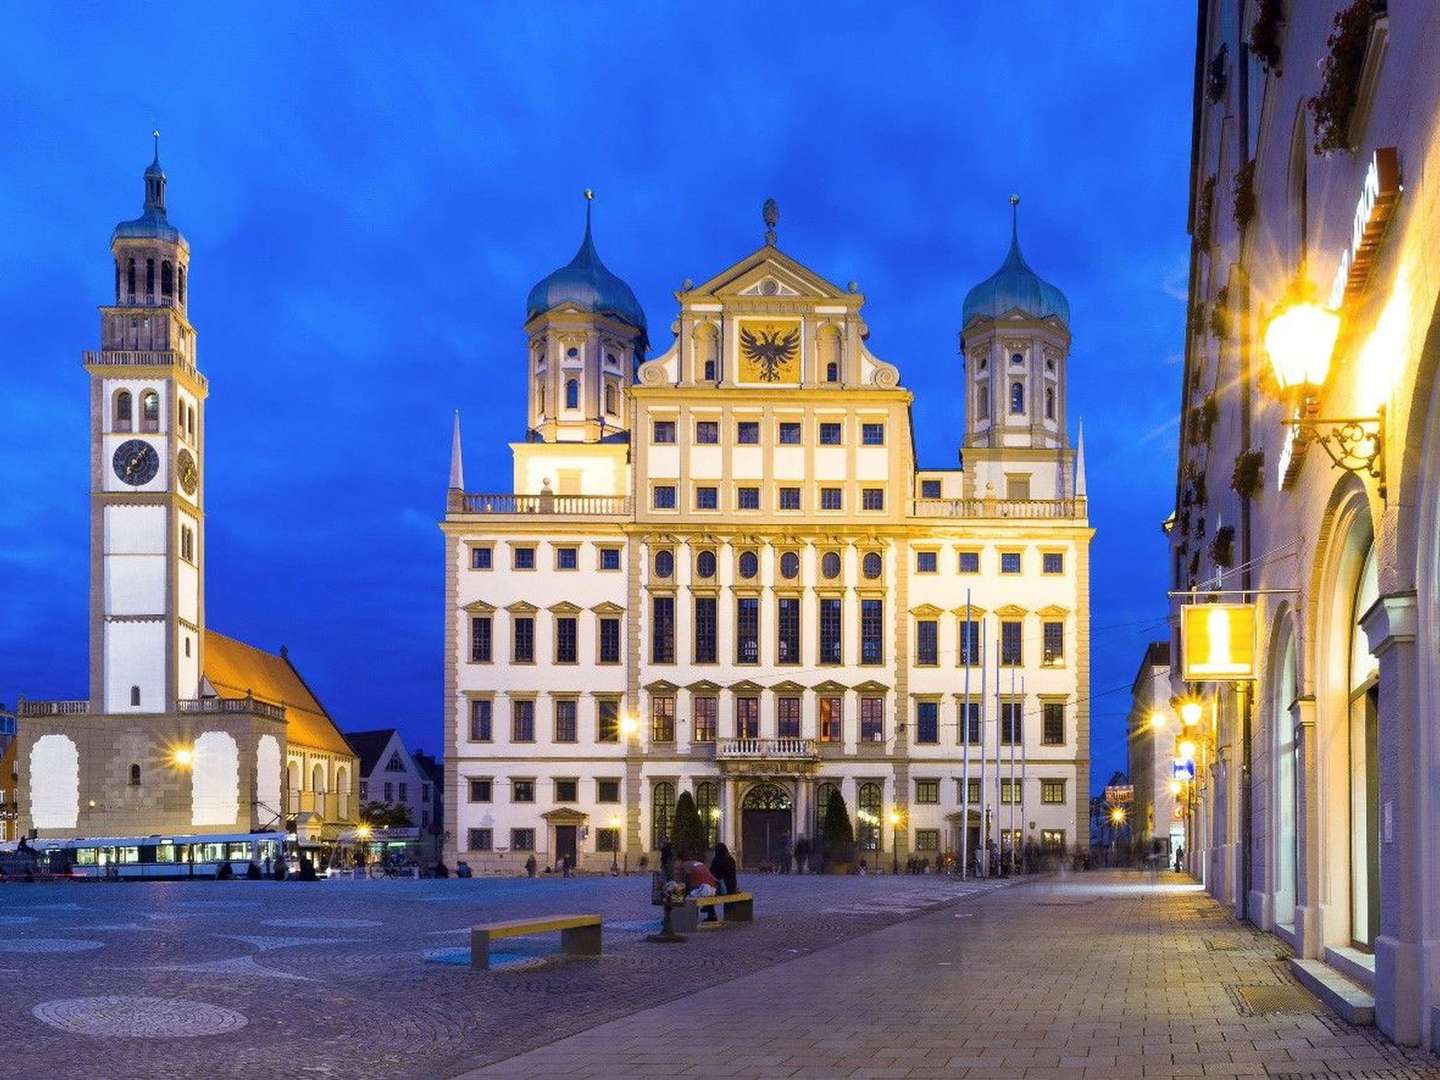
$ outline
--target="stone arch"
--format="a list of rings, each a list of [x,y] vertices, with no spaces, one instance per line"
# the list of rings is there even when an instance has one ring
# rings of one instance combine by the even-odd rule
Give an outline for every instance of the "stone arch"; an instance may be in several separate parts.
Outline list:
[[[282,814],[283,810],[281,794],[282,782],[281,756],[279,742],[273,735],[263,733],[258,740],[256,752],[256,796],[259,803],[258,816],[263,819]]]
[[[31,747],[29,759],[29,784],[31,825],[36,828],[74,829],[78,827],[79,797],[79,758],[77,746],[68,736],[53,733],[40,736]]]
[[[322,762],[316,762],[311,769],[311,790],[317,794],[326,792],[328,790],[326,785],[327,779],[326,765]]]
[[[1257,771],[1264,784],[1266,843],[1257,849],[1254,862],[1269,900],[1265,906],[1267,922],[1294,928],[1298,874],[1300,865],[1298,805],[1299,783],[1294,704],[1298,693],[1298,637],[1295,611],[1288,601],[1281,601],[1271,619],[1263,677],[1257,701],[1264,767]]]
[[[234,738],[226,731],[206,731],[195,740],[191,763],[191,809],[192,825],[235,825],[239,816],[239,750]]]

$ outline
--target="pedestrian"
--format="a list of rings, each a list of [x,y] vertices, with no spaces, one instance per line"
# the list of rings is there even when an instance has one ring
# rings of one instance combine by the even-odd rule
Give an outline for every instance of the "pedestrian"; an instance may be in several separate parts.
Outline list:
[[[672,879],[674,866],[674,849],[668,836],[662,843],[659,852],[661,867],[661,879],[667,881]]]
[[[1176,850],[1174,864],[1174,868],[1176,872],[1180,872],[1183,867],[1184,850],[1183,845],[1177,845]]]
[[[532,853],[524,864],[528,877],[532,879],[536,877],[537,867],[537,863],[535,857]]]
[[[714,856],[710,865],[711,873],[723,887],[725,895],[731,895],[738,892],[737,874],[738,870],[736,862],[725,844],[721,842],[716,844]]]

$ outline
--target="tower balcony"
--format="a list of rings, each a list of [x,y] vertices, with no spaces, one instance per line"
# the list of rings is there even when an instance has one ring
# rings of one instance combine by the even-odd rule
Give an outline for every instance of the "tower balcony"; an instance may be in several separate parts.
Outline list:
[[[911,500],[910,518],[967,519],[1085,519],[1087,513],[1085,497],[1061,499],[1012,499],[972,497],[968,498],[916,498]]]
[[[185,353],[174,350],[84,350],[83,361],[86,368],[99,367],[154,367],[178,369],[197,381],[202,388],[208,387],[208,381],[197,369],[194,363]]]
[[[177,712],[184,714],[214,715],[240,713],[264,717],[282,722],[286,720],[285,707],[248,696],[243,698],[202,697],[195,699],[182,699],[177,702]]]
[[[17,712],[20,717],[41,717],[67,715],[82,715],[90,712],[90,704],[88,700],[23,700],[18,701]]]
[[[453,513],[491,516],[544,517],[629,517],[632,512],[632,501],[629,496],[561,495],[545,493],[538,495],[524,495],[504,493],[464,493],[456,491],[450,494],[449,510]]]
[[[814,739],[791,737],[771,738],[742,738],[719,740],[716,745],[716,761],[754,762],[758,761],[781,762],[814,762],[819,760],[818,744]]]

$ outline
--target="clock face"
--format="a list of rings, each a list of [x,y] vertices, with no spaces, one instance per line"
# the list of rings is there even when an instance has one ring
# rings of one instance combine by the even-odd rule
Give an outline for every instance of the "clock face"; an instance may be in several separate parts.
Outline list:
[[[150,443],[137,439],[124,441],[116,450],[112,459],[112,466],[118,478],[125,483],[134,486],[141,486],[151,481],[159,470],[159,455]]]
[[[191,495],[195,493],[198,482],[198,468],[193,456],[189,450],[182,448],[178,453],[176,461],[176,472],[179,483],[186,494]]]

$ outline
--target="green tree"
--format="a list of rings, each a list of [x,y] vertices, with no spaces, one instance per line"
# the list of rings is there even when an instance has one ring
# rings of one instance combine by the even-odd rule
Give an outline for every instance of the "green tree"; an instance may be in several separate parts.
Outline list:
[[[407,807],[376,801],[366,802],[360,809],[360,820],[374,829],[403,828],[412,826],[412,821]]]
[[[683,858],[697,858],[703,855],[707,847],[706,831],[700,817],[692,795],[688,792],[682,792],[677,802],[670,838],[678,857]]]
[[[844,798],[836,789],[830,794],[825,813],[822,833],[823,855],[826,861],[845,862],[854,861],[855,843],[853,829]]]

